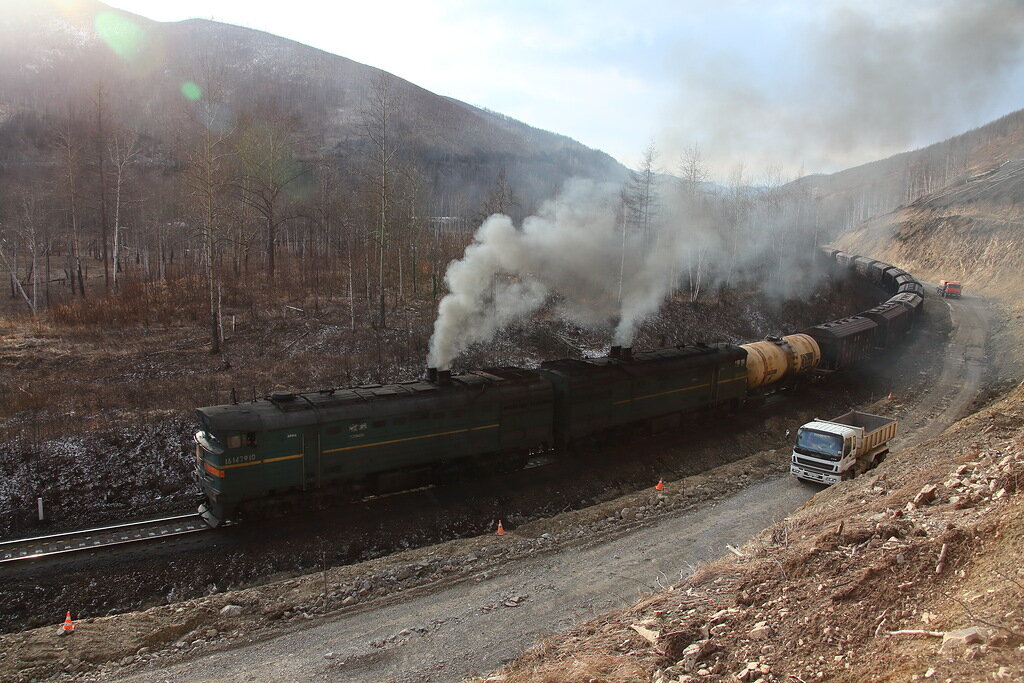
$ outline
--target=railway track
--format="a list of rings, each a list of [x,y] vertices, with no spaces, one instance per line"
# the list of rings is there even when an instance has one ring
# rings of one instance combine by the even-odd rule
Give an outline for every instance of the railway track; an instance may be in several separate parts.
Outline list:
[[[195,513],[181,515],[35,537],[0,542],[0,564],[36,560],[69,553],[100,549],[132,543],[137,543],[204,531],[211,528]]]

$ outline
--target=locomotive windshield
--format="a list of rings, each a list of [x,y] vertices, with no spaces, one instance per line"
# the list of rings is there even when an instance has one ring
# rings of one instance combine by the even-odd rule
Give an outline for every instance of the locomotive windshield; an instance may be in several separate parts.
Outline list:
[[[837,458],[841,455],[843,443],[842,437],[838,435],[804,429],[798,430],[796,449],[800,451],[805,451],[809,453],[829,456]]]
[[[200,431],[195,434],[195,439],[197,446],[210,453],[215,454],[220,454],[224,452],[224,447],[218,443],[216,439],[206,431]]]

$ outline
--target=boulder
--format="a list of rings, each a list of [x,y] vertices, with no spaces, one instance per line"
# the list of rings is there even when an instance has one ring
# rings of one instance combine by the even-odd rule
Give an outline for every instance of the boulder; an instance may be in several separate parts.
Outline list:
[[[943,635],[941,650],[945,652],[963,650],[971,645],[984,643],[986,639],[984,632],[976,627],[969,627],[961,630],[948,632]]]
[[[760,621],[755,624],[748,634],[750,638],[761,639],[767,638],[770,635],[772,630],[766,621]]]
[[[923,487],[915,497],[913,503],[917,507],[931,503],[936,498],[937,490],[937,486],[930,484]]]
[[[230,604],[224,606],[219,613],[221,616],[229,618],[235,618],[241,616],[243,613],[243,607],[239,605]]]
[[[695,669],[698,662],[719,649],[718,645],[711,640],[707,639],[692,643],[683,650],[682,657],[679,663],[686,672],[691,672]]]

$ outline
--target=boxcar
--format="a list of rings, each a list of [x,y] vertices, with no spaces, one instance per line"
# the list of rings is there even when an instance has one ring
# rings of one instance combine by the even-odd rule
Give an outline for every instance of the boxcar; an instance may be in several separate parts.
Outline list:
[[[889,294],[896,294],[896,292],[898,285],[896,278],[901,275],[907,275],[907,272],[895,266],[890,266],[884,269],[882,282],[883,286]]]
[[[863,312],[859,315],[874,321],[877,326],[875,338],[875,346],[883,349],[890,348],[901,343],[908,333],[911,327],[912,312],[904,306],[895,302],[887,302]]]
[[[919,315],[923,307],[923,297],[918,294],[907,292],[903,292],[892,297],[885,303],[893,303],[903,306],[909,310],[911,314],[911,326]]]
[[[897,288],[897,293],[909,293],[923,296],[924,292],[923,286],[915,278],[910,281],[903,281]]]
[[[858,274],[866,279],[873,280],[872,268],[876,261],[867,257],[861,256],[856,256],[851,260],[853,268]]]
[[[873,320],[860,316],[851,316],[812,327],[802,331],[816,340],[821,350],[820,368],[827,370],[836,370],[847,367],[867,357],[872,349],[875,340],[877,325]]]
[[[834,257],[837,263],[841,266],[849,268],[852,267],[852,259],[856,256],[842,251],[838,251]]]

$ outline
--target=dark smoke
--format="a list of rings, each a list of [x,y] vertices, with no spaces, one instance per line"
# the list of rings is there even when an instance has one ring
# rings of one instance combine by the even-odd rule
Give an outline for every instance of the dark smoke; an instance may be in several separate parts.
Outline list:
[[[1024,4],[1017,0],[983,0],[974,2],[887,3],[839,6],[809,19],[802,43],[796,46],[796,66],[781,66],[789,55],[764,54],[762,64],[746,64],[740,56],[717,53],[712,45],[681,48],[675,68],[681,79],[680,105],[672,112],[667,137],[672,148],[697,141],[720,166],[741,162],[754,169],[782,161],[794,169],[802,163],[812,170],[833,170],[933,142],[1008,112],[999,110],[979,119],[979,111],[1006,101],[1005,92],[1019,92],[1024,74]]]

